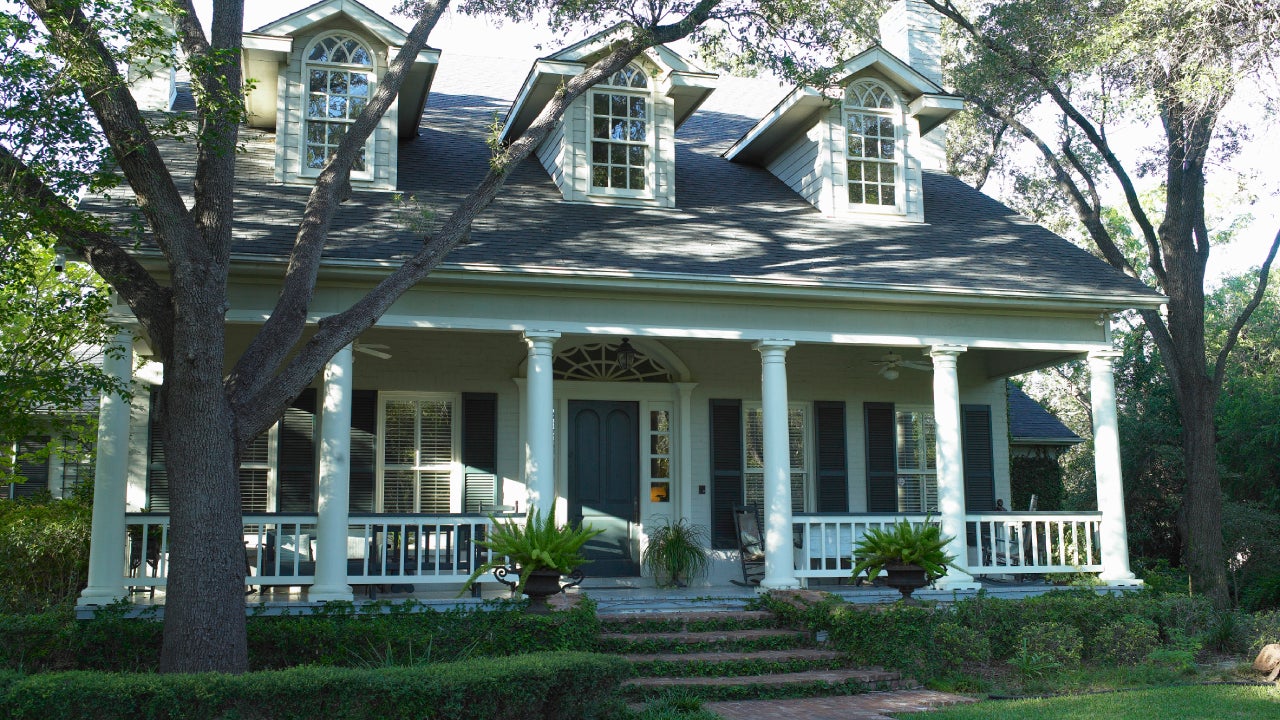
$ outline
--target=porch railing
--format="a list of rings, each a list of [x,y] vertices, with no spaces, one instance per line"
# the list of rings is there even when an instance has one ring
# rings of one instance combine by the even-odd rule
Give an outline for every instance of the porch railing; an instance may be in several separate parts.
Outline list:
[[[860,540],[869,528],[882,529],[903,519],[917,525],[924,523],[928,516],[922,513],[895,514],[871,513],[836,514],[830,513],[795,513],[793,519],[798,545],[796,552],[796,577],[801,578],[849,578],[854,563],[852,551],[855,544]],[[937,523],[936,515],[931,521]]]
[[[479,542],[485,538],[492,522],[481,514],[441,514],[437,515],[352,513],[349,517],[346,553],[348,585],[460,583],[492,556]],[[243,515],[246,585],[309,585],[315,581],[317,517],[314,513],[293,514],[264,513]],[[123,584],[134,589],[151,589],[165,586],[169,567],[169,515],[160,513],[126,513],[126,577]],[[509,518],[518,521],[523,515]]]
[[[1093,572],[1102,570],[1100,532],[1102,512],[1055,512],[1011,513],[1003,512],[966,516],[967,543],[969,547],[968,567],[972,574],[1013,574],[1071,572]]]

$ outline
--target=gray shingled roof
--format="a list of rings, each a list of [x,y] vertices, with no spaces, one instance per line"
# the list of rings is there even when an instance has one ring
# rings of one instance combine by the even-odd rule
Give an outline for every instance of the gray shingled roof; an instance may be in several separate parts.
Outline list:
[[[566,204],[542,167],[533,159],[515,170],[503,194],[474,226],[471,241],[448,257],[446,267],[464,268],[726,276],[764,282],[882,286],[984,293],[1156,299],[1148,288],[944,173],[926,172],[924,182],[925,224],[869,224],[825,218],[765,169],[730,162],[719,156],[791,89],[769,80],[722,77],[717,90],[677,133],[676,210]],[[479,181],[487,167],[486,129],[495,114],[505,113],[529,68],[509,60],[451,55],[443,57],[423,119],[421,136],[399,146],[399,187],[404,196],[414,196],[424,207],[442,213]],[[283,256],[290,247],[307,188],[277,185],[272,178],[274,136],[245,133],[248,147],[239,177],[237,253],[247,256]],[[325,255],[331,261],[375,261],[411,253],[417,243],[411,208],[397,206],[393,193],[357,192],[336,218]],[[176,174],[190,178],[189,158],[175,159]]]
[[[1066,426],[1054,415],[1029,396],[1018,386],[1010,382],[1008,386],[1008,397],[1010,432],[1011,439],[1017,444],[1049,444],[1066,445],[1084,441]]]

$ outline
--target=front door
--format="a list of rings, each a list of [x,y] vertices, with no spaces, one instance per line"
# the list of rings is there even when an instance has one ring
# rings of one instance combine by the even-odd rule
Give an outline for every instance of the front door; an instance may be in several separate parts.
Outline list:
[[[639,451],[638,444],[638,403],[621,401],[584,401],[570,400],[568,424],[568,488],[569,518],[571,523],[588,525],[604,531],[585,546],[584,555],[591,561],[583,568],[587,575],[599,577],[639,576],[638,534]]]

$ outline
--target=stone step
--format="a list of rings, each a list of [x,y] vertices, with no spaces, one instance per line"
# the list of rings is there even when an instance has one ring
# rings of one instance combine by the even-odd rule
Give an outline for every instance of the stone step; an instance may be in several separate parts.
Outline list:
[[[642,676],[717,676],[726,677],[840,668],[844,665],[845,655],[835,651],[806,648],[783,650],[760,650],[752,652],[718,651],[680,653],[628,654],[621,656],[633,663],[636,674]]]
[[[745,651],[793,648],[808,643],[810,639],[808,632],[771,628],[736,630],[716,630],[696,632],[605,633],[598,636],[598,645],[603,651],[636,654],[650,654],[668,651],[678,653],[718,650],[731,650]]]
[[[610,613],[597,614],[604,632],[632,632],[636,627],[652,628],[651,632],[659,632],[663,630],[677,631],[682,629],[697,630],[773,627],[775,622],[775,616],[767,611],[726,610],[720,611],[704,610],[700,611]]]
[[[673,688],[681,688],[707,700],[747,699],[755,697],[816,696],[885,690],[893,690],[916,687],[916,682],[902,678],[901,673],[877,669],[844,669],[840,670],[822,670],[729,677],[645,677],[628,679],[621,685],[624,696],[633,699],[656,697]]]

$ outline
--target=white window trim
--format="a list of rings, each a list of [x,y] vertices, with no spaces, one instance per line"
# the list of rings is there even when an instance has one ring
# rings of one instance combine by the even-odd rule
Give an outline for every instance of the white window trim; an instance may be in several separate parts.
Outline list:
[[[851,83],[844,93],[841,105],[839,132],[843,135],[843,157],[835,158],[845,169],[843,186],[838,189],[850,214],[869,214],[889,216],[905,216],[907,212],[906,199],[907,186],[906,179],[907,166],[906,157],[906,125],[903,101],[899,93],[887,84],[877,80],[864,78]],[[895,181],[895,201],[894,206],[853,203],[848,200],[848,186],[850,181],[846,164],[854,159],[849,155],[848,132],[849,115],[856,112],[874,115],[888,114],[894,123]],[[849,89],[858,84],[872,84],[884,90],[893,100],[894,107],[887,114],[884,108],[871,108],[850,104]]]
[[[267,474],[266,479],[266,506],[264,512],[272,513],[277,511],[278,489],[277,485],[279,462],[279,421],[266,430],[267,436],[266,462],[247,462],[242,458],[237,467],[237,473],[241,470],[265,470]]]
[[[805,444],[802,467],[790,466],[790,474],[801,473],[804,478],[802,484],[803,496],[800,509],[794,510],[798,512],[811,512],[815,506],[815,480],[812,468],[814,460],[816,437],[811,402],[788,402],[788,415],[791,411],[799,410],[803,413],[804,425],[802,432]],[[747,434],[748,414],[756,409],[762,411],[762,401],[743,401],[742,406],[742,435],[743,453],[742,464],[744,493],[747,475],[763,475],[763,468],[757,471],[749,468],[747,457],[748,441]]]
[[[655,93],[657,84],[654,79],[642,66],[634,65],[647,79],[645,88],[620,87],[601,83],[594,86],[586,99],[586,146],[585,150],[586,166],[586,192],[587,196],[639,199],[656,199],[657,167],[656,157],[658,150],[655,115],[656,111]],[[593,182],[593,169],[594,165],[592,147],[595,141],[593,134],[595,114],[594,106],[597,95],[624,95],[644,97],[646,104],[646,166],[646,186],[644,190],[623,189],[610,187],[596,187]],[[629,147],[640,143],[623,142]]]
[[[312,168],[308,166],[306,153],[307,139],[307,125],[310,119],[307,115],[307,110],[310,91],[310,84],[309,67],[356,69],[362,66],[327,63],[313,63],[307,60],[316,44],[325,39],[336,36],[350,37],[363,45],[373,63],[368,67],[369,76],[369,100],[371,101],[379,83],[378,60],[372,44],[358,34],[344,30],[337,30],[319,34],[306,45],[302,53],[299,80],[299,106],[301,121],[298,133],[298,177],[312,179],[319,177],[323,168]],[[359,172],[353,168],[350,173],[350,179],[356,181],[373,181],[375,177],[376,154],[375,149],[375,137],[378,132],[377,124],[366,141],[365,150],[365,170]]]
[[[460,458],[461,425],[460,421],[461,397],[455,393],[406,392],[378,392],[377,425],[374,501],[375,512],[384,512],[384,497],[386,418],[386,406],[389,401],[447,401],[452,404],[451,419],[451,458],[449,464],[449,514],[462,512],[463,477]],[[414,506],[419,507],[420,494],[415,491]],[[423,467],[415,463],[416,471]],[[410,514],[425,514],[420,512]]]

